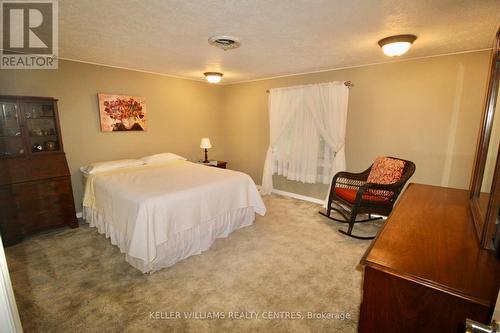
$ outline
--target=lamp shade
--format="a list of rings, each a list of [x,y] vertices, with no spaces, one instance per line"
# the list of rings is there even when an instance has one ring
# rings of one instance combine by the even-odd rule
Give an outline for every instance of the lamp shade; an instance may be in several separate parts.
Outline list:
[[[212,148],[212,146],[209,138],[203,138],[201,139],[200,148],[204,149],[208,149]]]

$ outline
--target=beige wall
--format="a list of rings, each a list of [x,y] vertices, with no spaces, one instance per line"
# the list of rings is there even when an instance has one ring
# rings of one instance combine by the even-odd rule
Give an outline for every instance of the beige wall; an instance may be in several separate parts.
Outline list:
[[[202,152],[198,147],[201,136],[209,136],[214,147],[209,154],[210,158],[227,160],[230,168],[243,171],[251,175],[257,184],[261,183],[262,169],[269,138],[267,99],[266,90],[270,88],[350,79],[355,85],[350,91],[346,142],[347,168],[353,171],[363,170],[379,155],[391,155],[413,160],[417,165],[417,171],[412,181],[416,182],[462,188],[468,188],[485,88],[490,52],[470,53],[354,68],[222,86],[210,85],[206,83],[68,61],[61,61],[59,70],[17,71],[0,70],[0,94],[47,96],[58,98],[63,138],[72,177],[77,210],[80,210],[82,185],[78,167],[93,161],[140,157],[144,155],[166,151],[176,152],[192,160],[202,158]],[[121,133],[100,133],[97,104],[97,92],[145,96],[149,120],[147,132]],[[291,182],[281,177],[275,177],[275,188],[319,198],[323,198],[326,186]]]
[[[220,86],[215,86],[200,82],[106,67],[66,61],[60,61],[58,70],[0,70],[0,95],[13,95],[47,96],[57,98],[61,122],[63,141],[72,177],[77,211],[81,210],[82,179],[77,168],[90,162],[126,158],[135,158],[150,154],[168,151],[174,152],[193,160],[203,157],[199,144],[201,136],[209,136],[214,147],[208,157],[224,159],[224,122],[222,106],[222,90]],[[101,133],[99,125],[97,92],[141,96],[146,98],[148,117],[148,132]]]
[[[349,79],[356,85],[350,89],[346,140],[347,170],[362,171],[379,155],[393,155],[416,162],[417,170],[411,181],[415,182],[460,188],[468,188],[486,85],[490,51],[436,57],[287,77],[224,86],[224,100],[226,131],[225,155],[232,167],[249,173],[257,183],[261,184],[262,170],[269,139],[267,100],[266,90],[272,88]],[[323,185],[309,185],[288,181],[280,177],[274,177],[276,188],[322,199],[327,188]]]

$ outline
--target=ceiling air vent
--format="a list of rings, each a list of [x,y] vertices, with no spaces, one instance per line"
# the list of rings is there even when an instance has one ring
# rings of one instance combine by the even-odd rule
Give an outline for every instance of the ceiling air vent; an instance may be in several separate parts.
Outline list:
[[[234,49],[239,47],[241,43],[240,43],[239,39],[234,37],[228,36],[213,36],[208,39],[209,44],[220,48],[224,50]]]

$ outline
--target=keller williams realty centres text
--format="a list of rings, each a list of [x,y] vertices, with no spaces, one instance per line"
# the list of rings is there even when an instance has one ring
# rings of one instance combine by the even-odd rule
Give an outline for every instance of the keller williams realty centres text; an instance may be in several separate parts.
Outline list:
[[[150,313],[150,319],[155,320],[170,320],[181,319],[204,320],[222,320],[226,319],[233,320],[311,320],[347,320],[351,319],[350,313],[340,312],[328,312],[298,311],[265,311],[261,312],[257,311],[218,311],[196,312],[190,311],[186,312],[176,311],[155,311]]]

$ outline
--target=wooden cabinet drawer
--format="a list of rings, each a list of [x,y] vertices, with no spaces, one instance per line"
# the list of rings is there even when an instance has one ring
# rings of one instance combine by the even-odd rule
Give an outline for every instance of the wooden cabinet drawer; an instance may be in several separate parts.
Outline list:
[[[69,194],[71,191],[71,185],[69,179],[58,179],[56,180],[15,184],[13,187],[13,192],[16,197],[16,201],[27,201],[35,199],[42,199],[47,196],[66,194]]]
[[[22,225],[23,233],[28,234],[47,229],[53,227],[71,224],[76,218],[71,212],[73,207],[65,206],[58,206],[50,210],[41,211],[35,212],[24,212],[20,214],[19,219]]]
[[[70,194],[62,194],[60,195],[53,195],[43,196],[36,198],[26,198],[23,200],[17,200],[15,205],[18,211],[22,212],[27,211],[41,211],[50,210],[58,206],[68,206],[73,200]]]
[[[59,203],[55,203],[51,206],[47,206],[42,208],[38,206],[37,209],[26,209],[18,210],[18,218],[23,220],[29,217],[37,216],[43,214],[52,214],[56,215],[74,210],[72,204],[68,202],[61,202]]]
[[[16,211],[16,206],[14,196],[11,187],[0,187],[0,222],[7,220],[15,220],[16,216],[17,216]]]
[[[7,186],[0,186],[0,228],[4,242],[9,244],[5,246],[11,245],[21,240],[23,236],[55,227],[65,226],[78,227],[74,205],[70,177],[45,180],[14,184]]]

